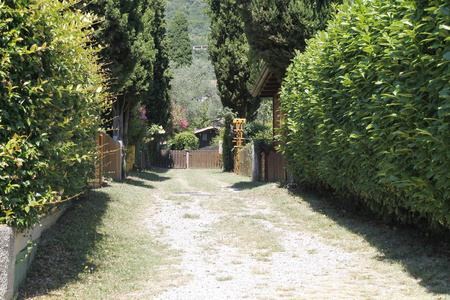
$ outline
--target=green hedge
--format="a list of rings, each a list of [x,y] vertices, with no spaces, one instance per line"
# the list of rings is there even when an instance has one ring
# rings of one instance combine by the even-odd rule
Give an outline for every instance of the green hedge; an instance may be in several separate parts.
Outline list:
[[[173,143],[174,150],[195,150],[199,148],[199,140],[196,135],[190,132],[182,132],[177,134],[176,134],[172,141]]]
[[[285,142],[281,147],[289,162],[289,167],[298,181],[320,188],[331,188],[347,199],[358,199],[371,209],[387,219],[394,217],[405,223],[426,223],[433,226],[450,228],[450,129],[450,5],[449,1],[377,0],[367,1],[357,0],[352,7],[344,5],[326,30],[309,41],[308,49],[303,54],[297,53],[282,88],[282,103],[286,117],[285,126],[282,132]]]
[[[45,0],[39,1],[17,0],[8,0],[0,2],[0,204],[0,222],[22,229],[32,226],[53,204],[63,201],[81,192],[93,170],[93,160],[97,153],[95,135],[101,122],[100,115],[106,104],[105,96],[101,91],[104,76],[100,75],[100,68],[96,61],[96,51],[90,43],[90,26],[94,19],[73,9],[74,1],[61,1]]]

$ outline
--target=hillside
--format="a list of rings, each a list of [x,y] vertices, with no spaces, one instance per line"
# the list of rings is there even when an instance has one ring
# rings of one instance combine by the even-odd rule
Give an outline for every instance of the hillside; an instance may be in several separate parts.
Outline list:
[[[204,12],[208,5],[202,0],[166,0],[166,8],[167,6],[166,15],[167,20],[169,23],[172,19],[175,13],[180,11],[185,13],[187,17],[189,24],[189,32],[190,38],[193,44],[207,44],[207,37],[209,30],[209,18]]]

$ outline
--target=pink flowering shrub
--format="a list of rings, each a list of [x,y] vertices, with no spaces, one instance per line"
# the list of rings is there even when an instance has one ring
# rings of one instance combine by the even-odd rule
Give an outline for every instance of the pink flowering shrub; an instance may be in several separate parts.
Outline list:
[[[172,133],[176,133],[181,132],[186,130],[188,126],[189,125],[187,120],[186,115],[185,109],[180,106],[176,105],[174,100],[172,100],[171,103],[170,107],[171,111],[171,118],[172,120],[171,125],[171,129]]]
[[[128,127],[128,136],[129,144],[134,145],[140,142],[143,137],[144,137],[147,130],[148,124],[149,126],[146,115],[146,110],[142,106],[138,104],[137,106],[133,108],[130,115],[130,119]]]

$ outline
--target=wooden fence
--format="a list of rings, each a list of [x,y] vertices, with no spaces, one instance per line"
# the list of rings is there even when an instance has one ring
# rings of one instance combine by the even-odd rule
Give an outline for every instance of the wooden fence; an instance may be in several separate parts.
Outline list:
[[[120,142],[116,141],[107,134],[103,132],[98,133],[101,137],[101,142],[99,143],[100,153],[100,159],[102,160],[103,168],[102,175],[117,180],[121,180],[122,166],[121,162],[122,160],[122,146]]]
[[[196,150],[191,151],[177,150],[162,150],[155,156],[154,166],[164,168],[187,169],[197,169],[204,168],[208,169],[215,168],[221,168],[222,164],[221,160],[221,156],[218,151]]]
[[[281,154],[273,150],[269,152],[262,153],[260,162],[253,162],[252,151],[252,147],[244,147],[239,152],[239,163],[238,174],[252,177],[257,174],[259,174],[258,179],[253,180],[259,180],[270,182],[287,182],[290,178],[290,174],[286,169],[286,165],[287,161]],[[253,167],[258,168],[257,172],[254,172]]]
[[[128,145],[126,152],[126,170],[128,174],[134,167],[134,165],[138,165],[136,163],[136,147],[133,145]]]
[[[246,176],[252,176],[252,147],[245,147],[241,149],[240,148],[238,156],[239,158],[239,163],[238,174]]]
[[[189,151],[189,168],[195,169],[199,169],[201,168],[206,169],[210,169],[221,168],[222,166],[222,159],[221,155],[218,151],[200,150],[197,150],[193,151]]]
[[[290,175],[286,168],[286,164],[287,162],[285,158],[279,153],[273,150],[269,152],[262,154],[262,159],[261,164],[262,170],[261,175],[262,173],[262,180],[270,182],[280,182],[278,181],[286,182],[290,179]]]
[[[104,177],[111,178],[115,180],[122,180],[122,143],[116,141],[104,132],[99,132],[97,136],[98,154],[98,158],[95,165],[95,179],[91,181],[91,186],[98,187],[102,185]],[[126,164],[126,171],[127,173],[131,171],[136,163],[136,147],[131,145],[127,147]]]
[[[122,166],[121,162],[122,160],[122,144],[119,142],[112,139],[109,135],[104,132],[99,132],[97,136],[98,152],[98,157],[96,161],[95,168],[95,179],[91,181],[91,186],[96,187],[101,186],[103,182],[103,178],[106,177],[112,178],[116,180],[121,180]]]

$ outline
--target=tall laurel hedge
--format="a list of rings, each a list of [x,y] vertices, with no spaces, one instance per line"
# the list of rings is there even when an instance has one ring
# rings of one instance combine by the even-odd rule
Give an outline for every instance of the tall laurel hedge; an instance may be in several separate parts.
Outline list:
[[[442,0],[357,0],[351,8],[345,4],[326,30],[310,41],[307,49],[303,54],[297,53],[283,86],[282,95],[283,109],[286,115],[286,124],[282,131],[285,141],[281,148],[288,158],[290,169],[298,180],[317,187],[331,188],[348,199],[357,199],[382,216],[389,219],[393,217],[405,223],[428,224],[433,226],[450,228],[450,2]]]
[[[76,11],[72,5],[76,1],[30,0],[8,0],[0,2],[0,207],[0,222],[22,229],[30,226],[55,203],[62,201],[81,192],[92,172],[93,162],[97,150],[95,136],[101,121],[99,117],[106,104],[105,96],[101,91],[103,80],[96,57],[96,51],[90,41],[90,26],[94,20],[91,16]]]

